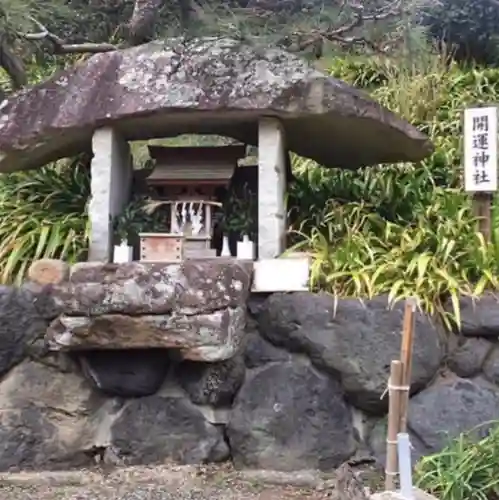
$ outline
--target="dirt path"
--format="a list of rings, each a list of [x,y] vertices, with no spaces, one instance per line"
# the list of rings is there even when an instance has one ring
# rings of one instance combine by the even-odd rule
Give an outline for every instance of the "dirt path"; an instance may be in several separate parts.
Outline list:
[[[152,468],[127,468],[105,473],[98,471],[84,471],[53,473],[0,474],[0,500],[291,500],[295,499],[312,500],[320,500],[331,499],[332,491],[322,479],[312,473],[305,473],[289,475],[267,474],[242,475],[226,467],[191,467],[164,466]]]

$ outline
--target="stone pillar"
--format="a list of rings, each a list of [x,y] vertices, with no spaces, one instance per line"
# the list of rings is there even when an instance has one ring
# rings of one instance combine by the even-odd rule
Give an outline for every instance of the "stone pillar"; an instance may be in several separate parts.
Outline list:
[[[285,194],[286,188],[286,148],[284,131],[281,124],[277,119],[269,118],[264,118],[259,121],[258,147],[258,259],[266,259],[278,257],[285,249],[286,231],[287,227],[286,220]]]
[[[123,139],[117,131],[111,128],[104,128],[95,130],[92,141],[93,157],[91,165],[91,200],[89,206],[90,230],[89,261],[99,261],[108,262],[112,259],[113,241],[112,221],[113,217],[121,213],[130,199],[133,170],[133,164],[128,142]]]

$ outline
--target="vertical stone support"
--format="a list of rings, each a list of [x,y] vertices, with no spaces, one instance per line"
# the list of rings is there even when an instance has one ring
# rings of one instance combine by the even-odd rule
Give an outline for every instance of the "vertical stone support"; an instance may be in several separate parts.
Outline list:
[[[286,180],[286,144],[284,131],[281,124],[277,119],[269,118],[262,118],[259,123],[258,142],[258,259],[276,258],[285,250],[286,230],[286,211],[285,202]]]
[[[128,142],[122,138],[118,131],[111,128],[102,128],[95,131],[92,140],[93,157],[91,165],[91,200],[89,206],[89,214],[91,229],[90,237],[89,260],[108,262],[112,259],[113,241],[112,218],[121,213],[130,199],[133,173],[133,163]]]

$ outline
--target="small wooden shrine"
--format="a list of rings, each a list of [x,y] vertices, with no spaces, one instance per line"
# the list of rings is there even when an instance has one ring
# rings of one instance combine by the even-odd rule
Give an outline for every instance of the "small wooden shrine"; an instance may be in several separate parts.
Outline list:
[[[166,204],[170,206],[168,233],[140,233],[141,253],[141,261],[180,261],[186,258],[208,258],[216,256],[216,250],[212,247],[214,210],[222,205],[216,196],[221,188],[227,188],[240,158],[245,156],[246,149],[244,145],[237,146],[203,147],[175,147],[149,146],[149,153],[156,166],[146,180],[148,188],[158,205]]]

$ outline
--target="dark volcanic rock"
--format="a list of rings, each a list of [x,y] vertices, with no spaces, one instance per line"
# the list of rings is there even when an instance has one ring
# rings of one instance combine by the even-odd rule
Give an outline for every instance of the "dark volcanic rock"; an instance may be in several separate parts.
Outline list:
[[[192,402],[199,405],[230,406],[233,400],[244,380],[245,374],[245,367],[243,357],[240,355],[226,361],[211,363],[204,363],[188,361],[181,363],[176,370],[176,376],[179,383],[188,394]]]
[[[479,338],[469,338],[464,341],[464,343],[454,350],[449,357],[448,364],[449,368],[460,377],[472,377],[479,374],[483,367],[484,361],[493,348],[494,344],[485,339]]]
[[[343,393],[338,382],[316,371],[309,363],[295,361],[284,363],[271,363],[248,374],[245,382],[236,398],[227,429],[231,452],[235,465],[240,468],[253,468],[290,471],[304,469],[318,469],[329,470],[338,466],[352,455],[355,449],[351,410],[343,399]]]
[[[460,333],[465,336],[476,337],[480,337],[499,338],[499,298],[496,294],[490,293],[486,293],[479,298],[474,300],[469,297],[462,297],[459,302],[460,306],[461,322]],[[451,306],[449,302],[448,308],[451,310]]]
[[[273,294],[267,301],[258,318],[260,333],[274,344],[292,351],[305,353],[319,367],[339,376],[348,399],[356,406],[368,412],[381,413],[387,408],[387,398],[381,399],[387,384],[391,360],[399,358],[403,317],[403,304],[399,304],[389,311],[387,307],[387,298],[382,296],[361,302],[357,300],[338,300],[337,304],[332,296],[302,292],[290,294]],[[443,351],[438,331],[424,315],[416,314],[411,390],[416,391],[424,387],[436,374],[443,356]]]
[[[111,447],[120,459],[124,459],[128,464],[148,464],[163,463],[169,459],[182,464],[196,464],[221,461],[229,457],[229,450],[224,440],[222,430],[205,421],[204,416],[192,403],[185,399],[176,397],[151,396],[129,401],[116,421],[111,426]]]
[[[43,313],[37,306],[38,294],[24,288],[0,286],[0,376],[4,374],[11,368],[18,363],[28,354],[30,345],[43,336],[48,326],[48,321],[43,317]]]
[[[371,429],[368,438],[368,446],[377,463],[385,467],[386,461],[386,457],[387,445],[386,441],[387,437],[387,418],[385,417],[378,420]],[[428,450],[418,437],[408,428],[412,448],[411,455],[412,463],[414,464],[422,457],[428,454]]]
[[[92,421],[91,416],[102,404],[103,400],[93,393],[90,387],[83,378],[73,373],[62,373],[53,368],[31,361],[25,361],[10,371],[0,384],[0,471],[6,471],[10,469],[39,469],[66,468],[72,466],[89,465],[91,457],[84,453],[91,448],[97,435],[97,423]]]
[[[79,356],[83,371],[88,380],[104,393],[111,396],[128,397],[140,397],[152,395],[159,389],[166,376],[169,366],[168,351],[159,349],[138,349],[132,350],[95,351],[82,353]]]
[[[8,99],[3,103],[0,124],[0,172],[44,165],[50,161],[89,149],[93,132],[97,127],[119,123],[119,128],[128,140],[146,139],[184,133],[215,134],[231,137],[248,144],[257,144],[257,123],[260,116],[276,116],[282,120],[289,148],[301,156],[309,157],[326,166],[353,168],[364,165],[398,161],[418,161],[431,153],[431,147],[426,137],[414,127],[374,101],[365,93],[320,72],[298,57],[281,50],[260,48],[234,40],[209,38],[198,40],[171,39],[159,41],[127,49],[94,55],[86,61]]]
[[[52,286],[50,285],[43,286],[30,282],[25,282],[20,289],[35,297],[34,304],[40,316],[46,320],[53,320],[62,312],[55,302],[52,293]]]
[[[483,366],[483,374],[487,380],[499,386],[499,350],[497,345],[493,346]]]
[[[450,440],[465,432],[470,431],[483,424],[487,424],[477,430],[479,436],[483,436],[496,420],[499,414],[499,392],[494,388],[483,381],[457,378],[452,377],[448,380],[439,382],[410,399],[408,414],[408,427],[423,442],[428,454],[438,452],[448,444]]]
[[[47,419],[34,403],[23,408],[14,410],[8,410],[0,412],[0,471],[21,470],[36,468],[49,468],[53,459],[57,456],[59,451],[54,440],[58,434],[56,426]]]
[[[282,349],[276,347],[260,336],[258,332],[253,331],[248,333],[247,335],[245,351],[245,363],[248,368],[255,368],[271,362],[283,362],[292,360],[292,355],[288,352]]]
[[[408,430],[413,448],[412,455],[414,463],[423,456],[439,452],[455,438],[464,433],[472,432],[477,439],[484,437],[497,419],[499,408],[499,393],[494,387],[479,379],[474,380],[458,378],[452,375],[448,378],[442,379],[410,400],[408,415]],[[387,423],[385,417],[376,423],[369,434],[369,445],[373,453],[379,462],[384,464],[386,459],[386,435]]]

